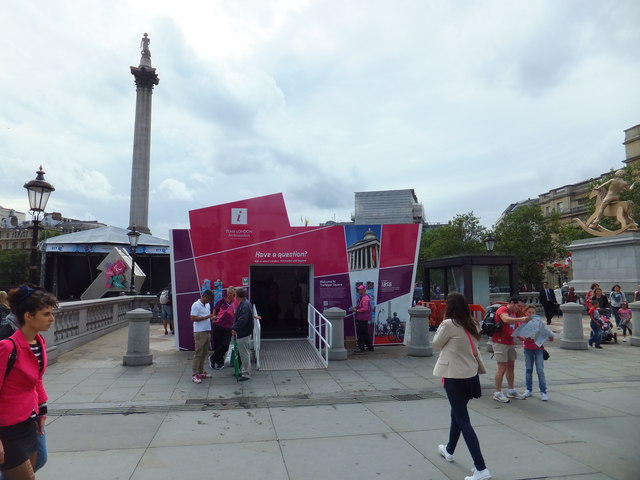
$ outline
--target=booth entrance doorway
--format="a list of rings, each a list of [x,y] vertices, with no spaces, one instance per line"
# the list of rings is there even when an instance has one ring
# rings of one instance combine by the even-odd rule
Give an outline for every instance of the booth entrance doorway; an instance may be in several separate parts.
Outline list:
[[[307,315],[307,308],[309,300],[309,284],[310,266],[295,266],[267,265],[267,266],[250,266],[250,300],[255,306],[261,318],[262,338],[289,338],[304,337],[308,336]]]

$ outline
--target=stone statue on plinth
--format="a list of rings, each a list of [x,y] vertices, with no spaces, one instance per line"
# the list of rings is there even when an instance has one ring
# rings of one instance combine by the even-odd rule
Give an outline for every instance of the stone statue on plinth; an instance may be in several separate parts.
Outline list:
[[[589,197],[590,198],[596,197],[595,210],[591,217],[585,222],[575,218],[575,221],[586,231],[595,236],[607,236],[619,234],[628,231],[638,231],[638,226],[633,217],[633,202],[629,201],[623,201],[619,199],[620,193],[626,190],[631,191],[634,187],[635,183],[630,185],[622,178],[624,174],[624,170],[617,170],[613,178],[594,188]],[[599,224],[603,217],[615,217],[620,224],[619,230],[610,230]],[[603,189],[609,184],[608,190]]]
[[[149,48],[150,40],[147,33],[144,33],[143,37],[140,44],[141,53],[143,58],[149,58],[150,60],[151,56]]]

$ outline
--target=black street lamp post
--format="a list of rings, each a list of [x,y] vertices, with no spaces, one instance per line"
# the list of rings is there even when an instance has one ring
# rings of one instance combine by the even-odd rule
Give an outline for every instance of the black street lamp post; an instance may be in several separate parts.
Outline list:
[[[39,284],[38,266],[37,262],[38,258],[37,250],[40,216],[45,210],[50,195],[55,189],[52,185],[44,180],[44,172],[41,165],[35,179],[28,182],[24,185],[28,192],[29,203],[33,221],[29,273],[29,282],[33,284]]]
[[[489,232],[489,233],[485,240],[485,244],[486,250],[490,253],[492,253],[494,249],[496,240],[493,236],[492,232]]]
[[[138,243],[141,233],[137,231],[135,223],[127,234],[131,249],[132,261],[130,281],[130,286],[129,295],[135,295],[135,280],[134,273],[135,269],[136,253]]]

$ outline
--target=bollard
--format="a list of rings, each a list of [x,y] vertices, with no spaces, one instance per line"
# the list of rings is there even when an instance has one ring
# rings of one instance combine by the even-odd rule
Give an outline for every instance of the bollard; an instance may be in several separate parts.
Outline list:
[[[135,366],[148,365],[152,364],[153,358],[149,348],[149,341],[150,321],[153,315],[151,311],[140,308],[127,312],[124,317],[129,321],[128,342],[127,352],[123,357],[123,365],[128,366]]]
[[[347,352],[344,341],[344,318],[347,312],[341,308],[333,307],[332,308],[326,309],[322,313],[332,325],[332,329],[331,348],[329,349],[328,356],[329,360],[347,360]]]
[[[582,320],[582,316],[584,309],[582,305],[572,302],[560,305],[560,307],[563,313],[563,328],[562,337],[560,341],[560,348],[575,350],[588,350],[588,341],[584,337]]]
[[[640,333],[636,328],[640,323],[640,301],[636,302],[629,303],[629,307],[632,311],[632,319],[631,326],[632,334],[630,338],[630,345],[635,346],[640,346]]]
[[[408,311],[410,318],[410,328],[411,334],[408,347],[408,356],[419,356],[423,357],[428,356],[433,356],[432,347],[430,342],[429,327],[429,317],[431,310],[423,306],[417,306],[409,309]]]

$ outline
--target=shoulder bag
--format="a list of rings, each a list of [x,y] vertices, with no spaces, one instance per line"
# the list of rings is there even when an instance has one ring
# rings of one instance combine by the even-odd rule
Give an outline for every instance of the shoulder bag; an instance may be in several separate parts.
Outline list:
[[[475,345],[468,331],[466,329],[464,330],[470,342],[471,346],[472,352],[477,362],[478,366],[478,374],[486,374],[487,372],[486,368],[481,357],[476,349]]]

